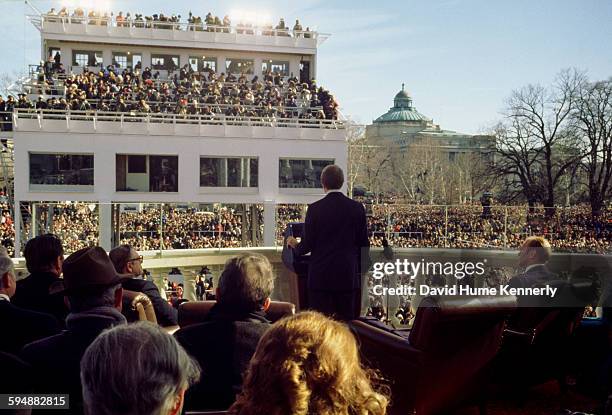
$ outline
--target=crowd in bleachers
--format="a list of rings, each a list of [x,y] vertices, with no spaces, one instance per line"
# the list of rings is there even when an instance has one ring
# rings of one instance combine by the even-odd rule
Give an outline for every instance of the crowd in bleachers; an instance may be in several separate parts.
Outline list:
[[[170,249],[225,248],[248,246],[255,246],[249,235],[249,223],[244,230],[242,223],[242,215],[232,208],[224,207],[215,212],[199,211],[195,209],[169,209],[164,211],[162,228],[160,224],[162,217],[158,208],[152,208],[146,209],[141,212],[122,212],[120,230],[122,243],[130,244],[140,250],[153,250],[160,249],[160,232],[163,236],[163,249]],[[243,244],[242,232],[246,232],[246,240]]]
[[[412,205],[408,206],[392,205],[373,206],[369,222],[372,246],[382,246],[382,239],[386,236],[394,247],[409,247],[487,249],[517,248],[525,237],[531,235],[545,235],[551,242],[556,252],[588,252],[597,253],[612,252],[612,225],[607,221],[612,218],[610,213],[594,220],[591,217],[589,205],[578,205],[570,207],[556,208],[553,215],[547,215],[544,208],[536,208],[530,212],[527,206],[492,207],[489,214],[484,215],[482,206],[477,205],[443,206]]]
[[[15,230],[13,218],[10,209],[6,196],[2,195],[3,200],[0,201],[0,208],[1,212],[0,223],[0,245],[6,248],[8,252],[11,257],[14,253],[14,246]]]
[[[411,248],[516,249],[526,236],[537,234],[546,235],[556,252],[612,253],[612,226],[604,217],[593,222],[587,205],[558,208],[553,216],[547,217],[541,208],[529,214],[526,206],[506,207],[493,207],[490,216],[483,218],[482,207],[474,205],[450,206],[447,213],[444,206],[409,206],[380,205],[372,207],[368,220],[371,246],[380,247],[385,236],[394,248]],[[166,207],[161,228],[160,208],[148,207],[138,211],[123,211],[120,218],[120,242],[135,246],[139,250],[159,250],[161,246],[160,234],[163,234],[163,249],[226,248],[261,245],[263,217],[261,206],[256,206],[259,224],[253,226],[249,214],[245,230],[243,224],[243,215],[232,207],[222,207],[214,212]],[[98,241],[98,213],[84,203],[54,205],[52,228],[45,228],[48,212],[46,205],[38,208],[43,217],[38,227],[60,235],[66,252],[73,252],[83,247],[96,245]],[[283,234],[288,223],[304,221],[305,205],[278,205],[276,217],[276,242],[280,247],[283,243]],[[12,253],[14,238],[14,223],[6,203],[1,206],[3,214],[0,224],[0,242]],[[257,226],[255,234],[257,238],[253,239],[252,227]],[[26,234],[30,224],[26,221]]]
[[[167,78],[161,79],[160,72],[153,68],[120,69],[112,64],[95,72],[86,68],[81,74],[66,74],[62,65],[58,64],[55,57],[51,56],[46,64],[41,65],[36,83],[27,87],[30,93],[38,96],[37,100],[31,101],[24,94],[13,104],[13,108],[45,110],[97,111],[147,114],[156,113],[186,116],[204,116],[212,119],[216,116],[265,118],[270,120],[289,118],[312,119],[338,119],[338,103],[329,91],[317,85],[316,81],[301,82],[293,75],[286,77],[269,69],[260,77],[238,73],[217,73],[210,68],[196,72],[189,64],[170,72]]]
[[[204,18],[189,11],[186,21],[181,19],[181,15],[159,13],[145,16],[141,13],[133,13],[120,11],[116,14],[112,12],[101,12],[94,10],[87,12],[81,8],[76,8],[70,12],[65,6],[58,10],[52,8],[44,16],[45,21],[53,23],[58,22],[77,24],[86,24],[102,26],[166,29],[244,34],[253,35],[257,31],[266,36],[279,36],[312,38],[313,34],[308,26],[305,31],[297,18],[292,28],[286,24],[284,18],[280,18],[277,25],[267,23],[258,28],[250,22],[241,20],[233,24],[230,16],[226,15],[222,18],[209,11]]]

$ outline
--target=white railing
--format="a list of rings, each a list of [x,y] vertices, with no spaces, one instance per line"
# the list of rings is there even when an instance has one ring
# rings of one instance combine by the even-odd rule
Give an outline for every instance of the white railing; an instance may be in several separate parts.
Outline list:
[[[294,30],[289,28],[279,29],[272,26],[258,26],[243,24],[231,25],[218,25],[208,24],[204,21],[199,22],[181,21],[164,21],[149,19],[143,17],[126,19],[118,21],[116,17],[92,16],[74,16],[50,14],[41,15],[30,15],[26,17],[38,28],[44,30],[47,23],[55,24],[60,23],[65,28],[70,25],[98,26],[107,27],[143,29],[153,29],[188,32],[203,32],[233,34],[238,35],[287,37],[309,39],[314,39],[321,43],[328,38],[330,34],[307,30]]]
[[[64,120],[69,126],[71,121],[91,121],[94,125],[98,122],[119,122],[123,127],[124,123],[169,124],[212,125],[256,127],[307,128],[330,129],[336,130],[345,128],[344,122],[337,120],[292,118],[260,117],[249,117],[218,115],[211,116],[203,115],[185,115],[169,113],[112,112],[100,111],[93,110],[89,111],[54,110],[15,109],[13,116],[13,122],[18,128],[20,119],[37,120],[40,127],[45,120]]]

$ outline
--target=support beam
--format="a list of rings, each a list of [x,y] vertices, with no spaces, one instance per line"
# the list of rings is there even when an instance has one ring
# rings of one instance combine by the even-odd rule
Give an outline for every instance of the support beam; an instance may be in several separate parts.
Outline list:
[[[112,247],[112,207],[110,202],[102,202],[98,205],[99,225],[98,231],[99,237],[99,246],[103,248],[107,251],[111,251]]]
[[[272,247],[276,245],[276,206],[274,202],[275,201],[267,200],[264,203],[264,238],[263,242],[265,247]]]

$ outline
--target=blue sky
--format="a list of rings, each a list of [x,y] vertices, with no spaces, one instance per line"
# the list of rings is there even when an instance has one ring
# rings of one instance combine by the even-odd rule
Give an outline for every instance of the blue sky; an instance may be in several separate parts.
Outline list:
[[[240,10],[270,16],[274,21],[283,16],[290,25],[298,16],[304,25],[333,35],[319,48],[318,81],[337,95],[343,113],[362,123],[369,123],[392,105],[392,98],[404,82],[418,109],[444,128],[470,133],[485,131],[499,116],[504,100],[511,90],[530,83],[548,84],[563,67],[575,67],[586,70],[593,80],[612,77],[612,0],[527,0],[497,1],[487,0],[323,1],[209,0],[200,2],[180,0],[96,0],[97,4],[109,4],[112,10],[140,11],[146,14],[161,12],[186,16],[189,10],[203,17],[209,10],[219,15]],[[36,30],[24,21],[24,13],[31,10],[19,0],[0,0],[3,40],[0,44],[3,72],[13,72],[39,60],[40,41]],[[31,0],[43,11],[61,5],[61,1]],[[93,4],[95,0],[65,0],[74,4]]]

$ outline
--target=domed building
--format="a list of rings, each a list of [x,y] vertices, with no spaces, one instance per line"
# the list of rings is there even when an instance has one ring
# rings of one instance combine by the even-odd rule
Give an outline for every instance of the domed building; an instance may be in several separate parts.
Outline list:
[[[373,144],[393,146],[397,146],[403,151],[412,144],[426,140],[441,148],[448,155],[449,161],[453,161],[458,154],[467,153],[475,153],[491,154],[495,147],[495,140],[494,136],[465,134],[454,131],[442,129],[439,125],[435,124],[432,119],[421,113],[414,107],[412,98],[407,92],[402,83],[402,89],[394,96],[394,106],[366,127],[366,136],[369,142]]]

